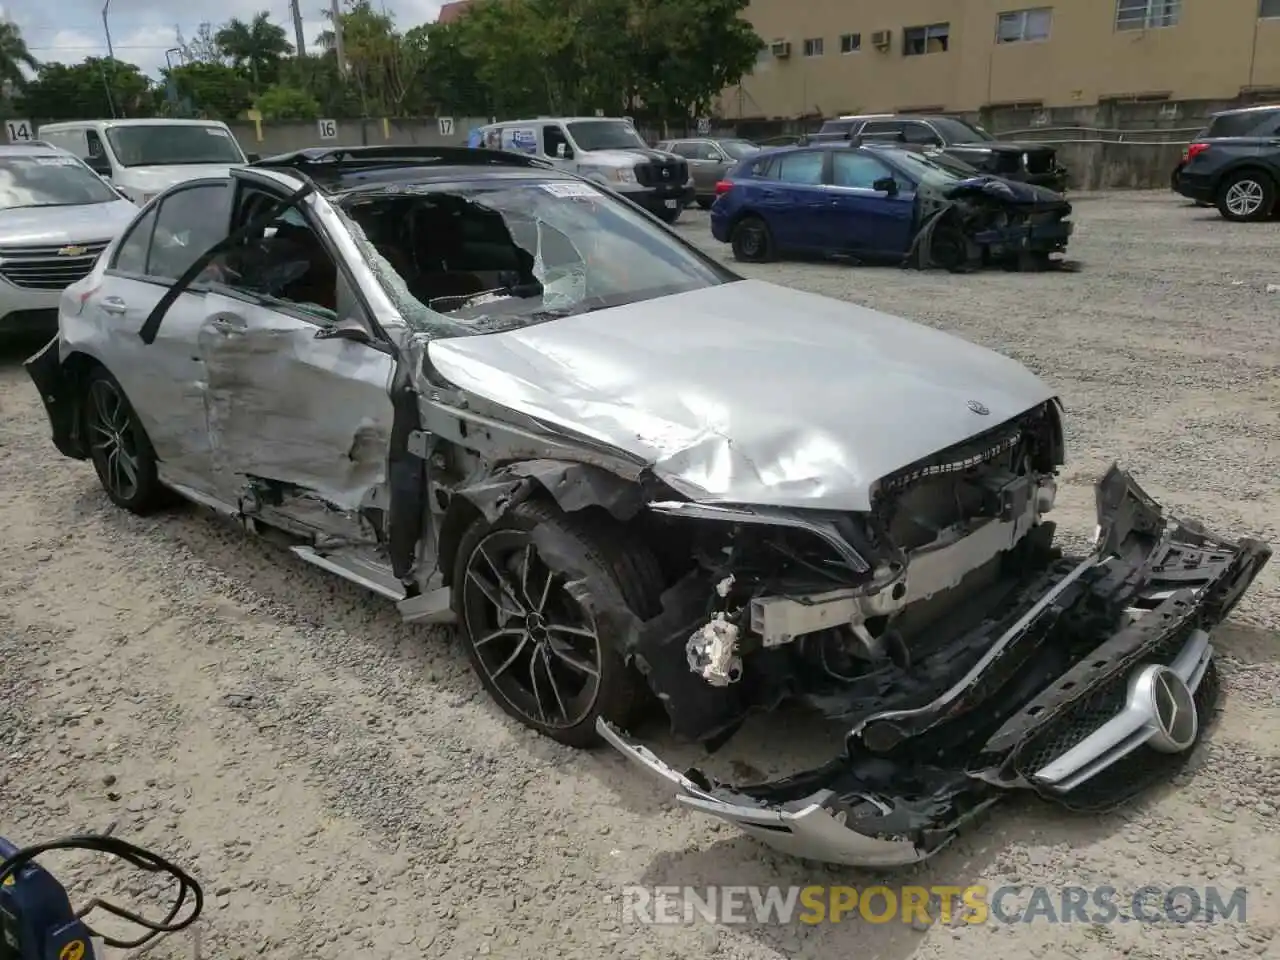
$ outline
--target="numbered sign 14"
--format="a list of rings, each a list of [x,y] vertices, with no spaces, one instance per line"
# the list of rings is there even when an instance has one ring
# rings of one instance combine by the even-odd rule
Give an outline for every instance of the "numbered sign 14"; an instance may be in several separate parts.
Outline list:
[[[33,140],[32,127],[30,122],[26,120],[8,120],[6,123],[7,133],[9,142],[13,143]]]
[[[336,139],[338,134],[338,122],[334,119],[320,119],[318,122],[318,134],[320,139],[325,140],[329,140]]]

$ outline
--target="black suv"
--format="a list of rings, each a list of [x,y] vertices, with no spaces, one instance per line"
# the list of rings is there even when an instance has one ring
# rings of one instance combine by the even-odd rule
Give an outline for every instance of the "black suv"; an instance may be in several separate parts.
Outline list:
[[[848,141],[858,143],[895,142],[928,147],[971,166],[979,172],[1037,185],[1063,193],[1067,184],[1067,171],[1056,163],[1056,149],[1043,143],[999,141],[980,127],[954,117],[930,115],[882,115],[845,116],[825,121],[819,132],[808,137],[807,142]]]
[[[1174,175],[1174,190],[1199,203],[1216,205],[1224,219],[1240,222],[1266,220],[1275,214],[1280,197],[1280,103],[1225,111],[1213,115],[1203,135],[1187,148],[1182,162]]]

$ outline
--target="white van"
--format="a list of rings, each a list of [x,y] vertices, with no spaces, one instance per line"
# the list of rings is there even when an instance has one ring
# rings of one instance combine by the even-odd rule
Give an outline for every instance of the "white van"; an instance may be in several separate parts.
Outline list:
[[[543,117],[535,119],[499,122],[479,128],[477,134],[481,147],[528,153],[550,160],[556,165],[606,185],[669,223],[675,222],[683,208],[694,201],[694,185],[687,162],[679,156],[651,149],[628,119],[620,118],[585,117],[565,118]]]
[[[125,119],[62,122],[43,125],[38,129],[37,138],[81,157],[84,162],[137,204],[142,205],[169,186],[188,180],[226,175],[230,167],[246,164],[257,155],[247,156],[226,124],[214,121],[159,119]]]

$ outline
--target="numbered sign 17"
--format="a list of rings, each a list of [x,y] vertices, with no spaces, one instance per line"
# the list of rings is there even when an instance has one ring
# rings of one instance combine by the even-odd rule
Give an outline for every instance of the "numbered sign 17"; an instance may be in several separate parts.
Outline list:
[[[320,139],[327,140],[336,139],[338,134],[338,122],[334,119],[320,119],[318,122],[318,134]]]
[[[29,141],[33,138],[31,122],[25,120],[8,120],[6,123],[7,133],[9,142],[16,142]]]
[[[438,117],[438,123],[439,135],[446,137],[453,136],[454,130],[454,120],[450,117]]]

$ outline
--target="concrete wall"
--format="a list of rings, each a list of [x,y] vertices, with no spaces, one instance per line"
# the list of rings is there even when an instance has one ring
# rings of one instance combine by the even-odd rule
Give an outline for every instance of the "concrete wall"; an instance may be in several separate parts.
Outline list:
[[[764,41],[785,40],[791,43],[791,56],[778,60],[765,51],[754,73],[722,96],[722,114],[727,117],[780,117],[905,110],[976,111],[992,104],[1032,102],[1051,107],[1092,105],[1109,98],[1161,93],[1172,99],[1231,99],[1246,90],[1269,88],[1280,94],[1280,19],[1258,19],[1259,0],[1182,0],[1178,24],[1149,30],[1116,30],[1117,0],[900,0],[806,0],[753,0],[746,14]],[[1052,9],[1050,34],[1045,40],[996,43],[997,15],[1020,7]],[[948,23],[948,50],[921,55],[903,56],[903,27]],[[858,32],[862,49],[842,55],[840,36]],[[872,46],[873,31],[892,30],[891,44],[883,51]],[[804,56],[805,38],[822,38],[822,56]]]
[[[335,136],[327,139],[321,135],[320,124],[315,121],[277,122],[237,122],[229,125],[245,151],[266,156],[311,147],[371,145],[464,145],[470,129],[487,122],[487,118],[454,118],[452,134],[441,134],[441,124],[435,119],[337,121],[334,128]]]

